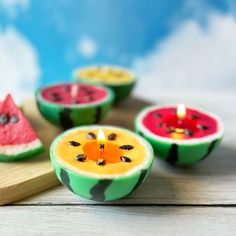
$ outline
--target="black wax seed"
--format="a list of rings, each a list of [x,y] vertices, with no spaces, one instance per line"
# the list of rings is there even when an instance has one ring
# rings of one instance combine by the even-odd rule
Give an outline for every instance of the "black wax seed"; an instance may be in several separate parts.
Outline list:
[[[70,87],[68,86],[63,86],[62,89],[64,92],[69,92],[70,91]]]
[[[82,145],[78,142],[74,141],[69,141],[69,144],[76,147],[77,146],[79,146]]]
[[[131,162],[131,159],[129,157],[125,156],[120,156],[120,160],[123,162]]]
[[[90,132],[87,134],[87,138],[90,139],[96,139],[96,135],[92,132]]]
[[[162,127],[166,125],[166,123],[165,122],[161,122],[157,124],[158,127]]]
[[[85,87],[82,87],[82,91],[86,94],[92,94],[95,92],[89,88]]]
[[[19,121],[19,117],[16,115],[12,115],[10,118],[10,123],[17,123]]]
[[[87,159],[86,158],[85,154],[80,154],[76,156],[76,160],[81,161],[79,162],[83,162]]]
[[[0,124],[4,125],[8,123],[9,119],[8,115],[3,113],[3,114],[0,115]]]
[[[191,117],[189,118],[194,119],[199,119],[199,116],[195,114],[193,114],[189,116]]]
[[[84,93],[88,95],[90,95],[94,93],[93,91],[89,90],[84,90]]]
[[[58,93],[56,92],[52,92],[51,95],[54,101],[61,101],[62,99]]]
[[[104,149],[105,148],[105,144],[100,144],[100,149]]]
[[[53,92],[50,94],[54,97],[60,97],[60,96],[57,92]]]
[[[97,158],[96,164],[99,165],[104,165],[106,162],[104,159],[100,158],[98,160]]]
[[[79,104],[81,102],[77,99],[73,99],[75,100],[72,100],[72,104]]]
[[[200,124],[197,124],[197,128],[203,130],[208,130],[210,128],[208,126]]]
[[[167,133],[171,133],[175,131],[175,128],[171,126],[167,129]]]
[[[161,118],[162,116],[162,115],[158,113],[154,113],[153,116],[156,118]]]
[[[62,99],[62,98],[58,96],[57,98],[56,96],[52,98],[54,99],[52,100],[57,101],[61,101]]]
[[[184,134],[188,136],[192,136],[193,134],[193,132],[192,131],[188,129],[184,129]]]
[[[134,147],[131,145],[123,145],[118,148],[122,149],[127,150],[132,150]]]
[[[116,139],[117,135],[118,134],[112,133],[108,135],[108,140],[112,141]]]

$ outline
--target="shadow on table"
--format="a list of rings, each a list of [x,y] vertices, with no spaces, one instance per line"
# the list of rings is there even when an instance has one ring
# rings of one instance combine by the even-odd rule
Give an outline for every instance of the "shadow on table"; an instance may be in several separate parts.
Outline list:
[[[213,176],[228,175],[232,175],[232,173],[235,173],[236,169],[236,149],[233,148],[228,146],[222,145],[221,145],[210,155],[205,159],[193,165],[184,167],[178,167],[172,166],[165,162],[161,160],[157,160],[160,164],[160,168],[161,168],[166,171],[171,172],[175,174],[186,175],[192,175],[196,176],[196,175],[209,177],[209,175]]]
[[[221,185],[220,183],[215,185],[214,183],[218,183],[219,178],[226,176],[235,176],[236,166],[236,150],[227,146],[221,146],[207,159],[192,166],[181,168],[171,166],[163,161],[156,159],[151,172],[150,175],[142,186],[129,196],[121,200],[115,202],[115,204],[140,205],[150,206],[155,205],[155,206],[195,204],[204,203],[206,198],[213,202],[221,202],[221,197],[217,200],[212,192],[217,191],[221,191],[216,189]],[[207,194],[208,185],[211,190]]]
[[[150,174],[142,185],[130,195],[120,200],[115,201],[111,202],[106,202],[105,205],[111,205],[109,204],[116,205],[126,205],[131,206],[133,205],[144,206],[163,205],[175,203],[177,201],[172,201],[172,199],[179,199],[179,192],[182,191],[179,187],[180,186],[176,186],[176,182],[173,178],[169,178],[165,175],[167,174],[160,173],[157,168],[157,163],[155,160],[154,165],[154,167]]]

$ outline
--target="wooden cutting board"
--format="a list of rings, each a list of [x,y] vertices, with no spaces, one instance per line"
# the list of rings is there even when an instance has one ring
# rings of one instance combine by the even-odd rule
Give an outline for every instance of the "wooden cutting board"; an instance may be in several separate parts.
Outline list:
[[[39,113],[34,100],[30,100],[22,103],[22,110],[37,132],[46,149],[44,152],[27,160],[13,163],[0,163],[0,205],[3,205],[17,201],[50,188],[59,184],[59,183],[55,175],[49,159],[49,148],[52,141],[62,130],[48,123]],[[135,116],[139,110],[149,104],[141,100],[133,98],[129,98],[125,103],[114,108],[109,113],[107,118],[101,123],[120,126],[132,129],[133,127],[133,121]]]

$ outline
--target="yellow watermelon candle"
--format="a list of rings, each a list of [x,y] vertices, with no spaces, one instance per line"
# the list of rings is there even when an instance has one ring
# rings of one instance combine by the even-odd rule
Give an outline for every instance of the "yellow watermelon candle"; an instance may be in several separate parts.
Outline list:
[[[85,126],[68,130],[56,138],[52,144],[50,154],[52,163],[54,167],[57,176],[62,183],[70,190],[76,194],[85,198],[102,201],[106,201],[118,199],[123,197],[134,191],[145,179],[151,168],[153,160],[153,151],[151,145],[141,137],[130,131],[121,128],[110,126]]]
[[[106,86],[110,88],[114,91],[115,95],[115,103],[119,102],[123,100],[129,95],[133,88],[136,82],[136,76],[130,71],[124,68],[112,66],[89,66],[91,67],[87,67],[75,70],[74,74],[74,78],[77,82],[78,81],[95,84],[100,84]]]

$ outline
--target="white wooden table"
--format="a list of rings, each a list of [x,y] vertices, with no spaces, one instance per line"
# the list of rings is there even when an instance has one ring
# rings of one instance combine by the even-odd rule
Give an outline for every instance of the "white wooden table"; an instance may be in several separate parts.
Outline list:
[[[224,120],[226,127],[226,133],[222,144],[209,158],[191,167],[185,168],[177,168],[171,167],[161,161],[156,160],[151,173],[145,184],[129,197],[122,200],[110,203],[97,203],[77,197],[63,187],[59,186],[9,206],[0,207],[0,235],[86,235],[236,235],[236,109],[236,93],[194,94],[189,95],[184,94],[168,94],[164,96],[153,95],[152,98],[159,102],[176,102],[180,101],[197,105],[216,113]]]

